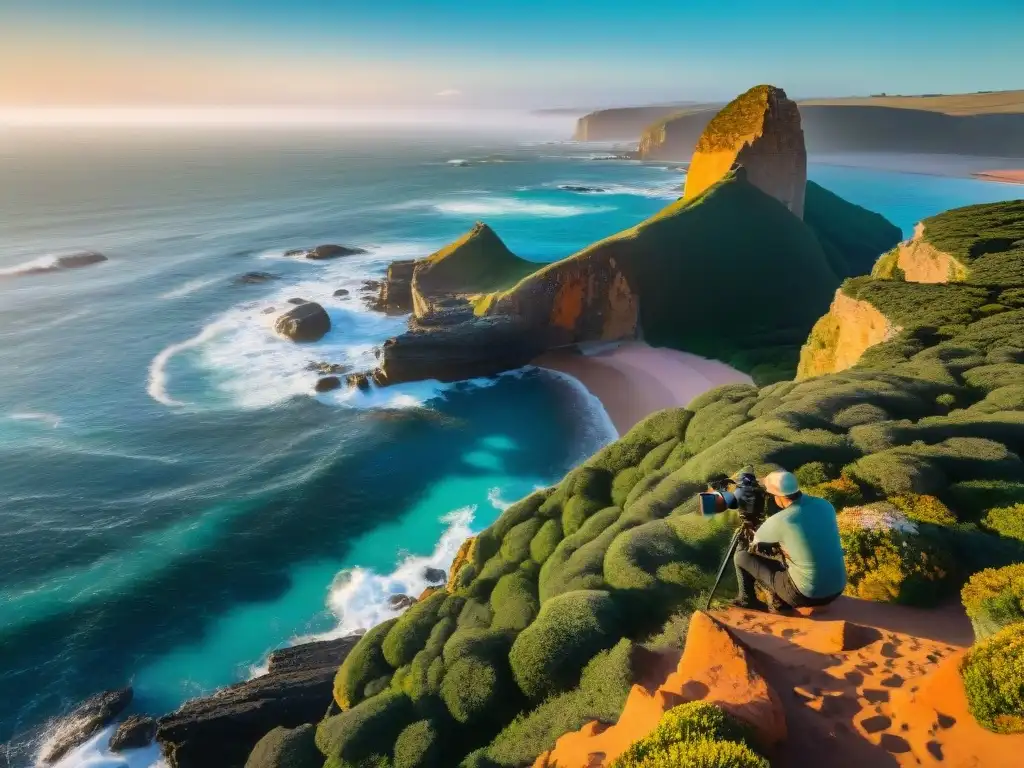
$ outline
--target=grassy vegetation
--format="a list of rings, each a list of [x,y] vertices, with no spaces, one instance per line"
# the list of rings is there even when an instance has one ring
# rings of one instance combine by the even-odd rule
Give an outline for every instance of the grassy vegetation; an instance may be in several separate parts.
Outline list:
[[[924,238],[937,249],[949,254],[968,267],[970,282],[985,285],[1024,285],[1024,199],[1006,202],[968,206],[945,212],[924,220]]]
[[[981,92],[963,94],[947,94],[905,96],[901,95],[880,95],[865,97],[854,97],[823,99],[811,99],[798,102],[802,105],[839,105],[878,106],[933,111],[953,115],[967,115],[1009,113],[1024,113],[1024,90],[1007,91]]]
[[[837,507],[866,506],[911,520],[913,529],[842,526],[852,595],[923,605],[933,604],[979,571],[1024,561],[1024,543],[1014,535],[1024,494],[1024,391],[1024,311],[1018,285],[924,285],[857,277],[843,288],[874,305],[904,328],[895,338],[868,350],[854,369],[798,382],[718,387],[682,407],[654,414],[570,472],[561,482],[515,503],[477,537],[470,560],[449,586],[393,621],[369,631],[338,671],[335,699],[346,711],[320,723],[316,740],[331,767],[460,765],[464,768],[518,768],[552,746],[557,736],[592,719],[614,721],[629,688],[631,647],[639,643],[678,642],[689,614],[709,587],[736,520],[725,514],[709,521],[696,514],[695,494],[711,478],[751,464],[759,474],[778,468],[795,469],[809,492],[830,498]],[[1004,630],[973,650],[963,672],[976,716],[989,727],[1008,730],[1021,712],[1024,680],[1008,654],[1023,652],[1024,634]],[[765,765],[730,741],[681,741],[643,765],[670,765],[683,758],[714,766]],[[683,211],[712,205],[720,194],[753,201],[748,212],[782,205],[732,180]],[[966,597],[993,617],[1010,609],[997,599]],[[691,340],[697,336],[654,322],[662,338]],[[648,253],[641,228],[628,236],[640,253]],[[993,315],[982,308],[994,302],[1008,308]],[[730,286],[737,285],[734,267],[725,266]],[[688,272],[670,267],[674,285]],[[738,332],[725,316],[719,328]],[[751,296],[766,284],[754,279]],[[683,317],[666,304],[665,316]],[[675,223],[658,238],[680,231]],[[686,224],[691,234],[707,224]]]
[[[494,231],[488,225],[478,222],[469,232],[430,256],[417,269],[416,280],[424,290],[437,289],[449,293],[476,294],[502,290],[514,284],[523,277],[536,270],[538,264],[520,258],[510,251]]]

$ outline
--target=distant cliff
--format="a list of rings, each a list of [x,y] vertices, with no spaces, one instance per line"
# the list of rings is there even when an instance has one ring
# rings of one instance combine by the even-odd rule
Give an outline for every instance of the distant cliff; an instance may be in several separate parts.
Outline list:
[[[576,141],[634,141],[647,126],[670,115],[677,113],[686,106],[678,104],[652,106],[616,108],[595,111],[578,119],[573,137]]]

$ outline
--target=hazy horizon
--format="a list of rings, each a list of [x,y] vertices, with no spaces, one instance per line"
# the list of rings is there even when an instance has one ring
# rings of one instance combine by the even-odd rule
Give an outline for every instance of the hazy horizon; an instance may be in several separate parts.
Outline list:
[[[754,84],[768,82],[784,87],[791,97],[867,95],[879,92],[910,94],[1012,89],[1024,83],[1024,64],[1016,53],[1024,8],[1017,0],[986,0],[966,8],[954,1],[861,2],[856,15],[803,0],[675,3],[653,0],[628,12],[606,0],[566,0],[555,7],[540,0],[485,6],[440,0],[426,7],[411,0],[394,0],[385,7],[319,0],[253,0],[241,6],[234,0],[97,0],[93,2],[6,0],[0,10],[0,24],[7,34],[0,55],[0,107],[100,109],[134,108],[411,109],[579,109],[685,101],[725,101]]]

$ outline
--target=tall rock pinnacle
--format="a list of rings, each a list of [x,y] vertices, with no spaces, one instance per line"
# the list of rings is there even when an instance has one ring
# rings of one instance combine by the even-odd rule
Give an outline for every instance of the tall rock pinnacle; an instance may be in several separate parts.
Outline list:
[[[693,199],[717,182],[737,163],[745,168],[748,181],[780,201],[799,218],[803,217],[807,159],[799,112],[796,103],[789,99],[782,89],[767,85],[760,85],[750,89],[725,106],[706,127],[698,142],[689,168],[684,191],[684,200]]]

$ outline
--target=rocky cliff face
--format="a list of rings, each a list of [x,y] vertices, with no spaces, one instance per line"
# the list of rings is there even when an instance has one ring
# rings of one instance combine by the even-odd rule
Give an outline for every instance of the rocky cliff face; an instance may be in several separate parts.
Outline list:
[[[641,159],[650,160],[662,159],[683,162],[690,161],[700,136],[716,113],[714,109],[706,109],[670,116],[646,126],[639,139],[638,154]]]
[[[856,364],[868,348],[893,338],[901,329],[877,309],[867,302],[848,297],[841,288],[836,293],[829,310],[815,325],[801,352],[797,375],[798,380],[845,370]]]
[[[723,108],[707,126],[699,139],[688,171],[684,193],[685,201],[696,198],[724,177],[735,164],[746,168],[748,180],[763,191],[779,200],[796,216],[803,217],[807,161],[800,115],[796,104],[788,98],[783,90],[772,86],[762,85],[751,89]]]
[[[924,238],[924,223],[919,223],[915,228],[914,236],[911,240],[900,243],[895,252],[879,263],[879,271],[875,276],[892,278],[900,275],[908,282],[933,283],[962,282],[968,278],[968,268],[950,254],[941,251]],[[891,260],[891,274],[881,274]],[[898,268],[898,273],[892,268]]]
[[[680,109],[680,105],[660,105],[662,106],[639,107],[598,110],[580,118],[577,122],[573,138],[578,141],[635,141],[645,127],[656,121],[676,112]]]

